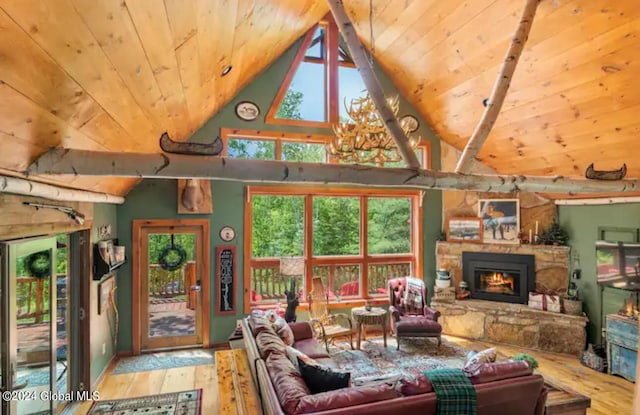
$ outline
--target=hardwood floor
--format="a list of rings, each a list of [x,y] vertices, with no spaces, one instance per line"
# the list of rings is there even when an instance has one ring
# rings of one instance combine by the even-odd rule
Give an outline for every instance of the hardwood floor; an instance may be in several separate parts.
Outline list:
[[[448,336],[443,337],[468,349],[480,350],[495,346],[498,350],[500,358],[507,358],[523,351],[535,357],[539,363],[539,372],[552,378],[574,390],[591,398],[591,408],[587,411],[588,415],[626,415],[631,413],[633,402],[634,384],[620,377],[602,374],[581,365],[577,358],[570,356],[530,350],[512,346],[467,340]],[[218,413],[216,373],[215,365],[204,365],[136,373],[111,375],[113,364],[97,388],[100,393],[100,399],[115,399],[178,391],[199,388],[203,388],[203,415],[214,415]],[[85,414],[91,406],[91,401],[81,405],[76,414]],[[395,339],[391,338],[390,345],[394,346]]]

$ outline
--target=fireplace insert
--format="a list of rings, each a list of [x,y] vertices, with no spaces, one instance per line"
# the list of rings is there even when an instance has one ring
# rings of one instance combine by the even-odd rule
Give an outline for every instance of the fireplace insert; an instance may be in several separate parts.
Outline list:
[[[528,300],[528,293],[535,290],[535,257],[531,255],[486,253],[482,252],[462,252],[462,266],[463,278],[467,283],[471,294],[471,298],[505,302],[526,304]]]

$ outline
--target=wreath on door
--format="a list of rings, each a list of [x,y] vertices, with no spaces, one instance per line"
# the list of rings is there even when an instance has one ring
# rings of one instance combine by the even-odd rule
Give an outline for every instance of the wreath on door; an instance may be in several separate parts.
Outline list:
[[[174,236],[172,233],[171,238],[171,245],[163,249],[160,254],[158,258],[158,262],[162,269],[169,271],[175,271],[183,266],[187,259],[187,253],[181,246],[174,243]]]
[[[25,268],[29,271],[30,275],[34,277],[39,278],[49,277],[51,274],[51,262],[50,251],[46,250],[45,251],[37,252],[28,256],[25,262]]]

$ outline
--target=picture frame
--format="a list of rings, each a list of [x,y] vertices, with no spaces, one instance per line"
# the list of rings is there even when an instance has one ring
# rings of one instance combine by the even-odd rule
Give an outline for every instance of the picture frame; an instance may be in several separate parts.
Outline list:
[[[483,243],[518,244],[520,243],[518,236],[520,230],[520,220],[519,199],[479,199],[478,204],[478,217],[482,219],[483,223]]]
[[[235,315],[237,306],[236,300],[237,298],[237,286],[238,282],[237,278],[236,257],[237,253],[235,245],[218,245],[216,249],[215,264],[216,262],[216,288],[217,294],[215,315]]]
[[[100,315],[110,308],[110,294],[115,288],[115,276],[111,275],[99,283],[98,288],[98,314]]]
[[[248,101],[242,101],[237,104],[235,108],[235,112],[237,116],[241,119],[245,121],[252,121],[258,118],[260,111],[258,105],[252,102]]]
[[[419,123],[418,119],[414,116],[409,114],[407,114],[400,119],[400,124],[402,128],[407,127],[408,131],[411,133],[417,131],[419,127]]]
[[[447,220],[446,231],[446,235],[447,241],[452,242],[483,243],[483,228],[484,228],[482,219],[478,217],[452,217]]]

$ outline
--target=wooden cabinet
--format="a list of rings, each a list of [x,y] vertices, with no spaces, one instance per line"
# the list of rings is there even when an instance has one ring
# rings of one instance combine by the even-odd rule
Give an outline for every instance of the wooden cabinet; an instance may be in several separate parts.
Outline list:
[[[615,314],[610,314],[606,316],[606,333],[608,364],[608,368],[609,374],[617,374],[631,381],[635,381],[637,362],[638,338],[638,322],[639,321]]]

